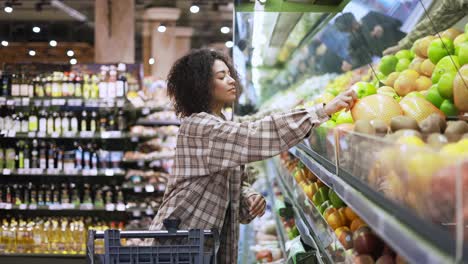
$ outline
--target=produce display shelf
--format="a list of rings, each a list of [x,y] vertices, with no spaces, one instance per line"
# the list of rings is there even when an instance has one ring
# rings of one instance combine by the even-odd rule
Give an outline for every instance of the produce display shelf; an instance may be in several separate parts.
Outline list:
[[[284,177],[283,172],[280,171],[278,166],[271,158],[267,163],[267,167],[269,175],[275,175],[275,178],[278,179],[278,183],[281,190],[286,199],[292,203],[296,216],[300,218],[304,223],[309,234],[303,234],[298,226],[302,238],[310,235],[312,239],[308,241],[313,243],[312,247],[318,249],[318,259],[320,263],[325,264],[334,263],[333,257],[329,253],[327,249],[333,241],[330,233],[325,229],[328,225],[321,216],[322,222],[314,221],[311,217],[311,215],[320,215],[320,214],[315,207],[310,204],[306,205],[307,202],[304,194],[299,192],[299,188],[293,189]]]
[[[301,143],[296,147],[291,148],[290,152],[295,156],[325,184],[336,192],[353,210],[357,212],[366,223],[384,240],[411,263],[455,263],[454,256],[455,256],[454,247],[450,247],[450,239],[442,231],[432,227],[425,222],[405,211],[406,210],[396,205],[368,187],[365,188],[363,183],[358,183],[363,186],[356,187],[357,181],[354,177],[347,175],[341,170],[337,171],[340,176],[337,176],[336,167],[311,149],[305,144]],[[400,215],[405,215],[402,223]],[[354,186],[350,183],[354,178]],[[410,226],[406,223],[412,223]]]
[[[177,126],[181,125],[179,120],[153,120],[143,119],[141,118],[137,120],[136,125],[149,126],[168,126],[172,125]]]
[[[288,255],[285,246],[287,241],[289,240],[283,225],[281,222],[280,217],[277,212],[278,212],[278,208],[276,208],[276,204],[275,202],[277,198],[273,192],[273,183],[274,179],[272,177],[270,180],[269,176],[265,177],[268,185],[268,188],[266,188],[269,199],[269,201],[271,204],[272,212],[275,216],[273,217],[275,221],[277,234],[279,239],[280,247],[283,253],[283,257]],[[274,174],[269,174],[270,176]]]

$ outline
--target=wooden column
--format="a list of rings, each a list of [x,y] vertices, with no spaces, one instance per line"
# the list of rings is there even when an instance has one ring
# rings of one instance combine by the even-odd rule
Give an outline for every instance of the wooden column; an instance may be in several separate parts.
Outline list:
[[[134,0],[95,0],[95,63],[114,63],[118,62],[131,63],[135,63],[135,7]]]

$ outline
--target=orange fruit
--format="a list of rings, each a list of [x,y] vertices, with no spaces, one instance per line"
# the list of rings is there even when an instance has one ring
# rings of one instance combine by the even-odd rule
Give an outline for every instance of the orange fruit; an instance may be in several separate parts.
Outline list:
[[[358,218],[357,218],[351,222],[350,229],[353,233],[354,232],[358,229],[363,226],[367,226],[367,225],[362,219]]]

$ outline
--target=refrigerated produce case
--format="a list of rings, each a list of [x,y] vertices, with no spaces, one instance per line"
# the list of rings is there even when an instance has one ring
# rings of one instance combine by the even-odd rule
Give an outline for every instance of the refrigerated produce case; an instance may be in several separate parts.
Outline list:
[[[468,168],[467,143],[463,136],[447,133],[445,128],[437,130],[448,140],[436,147],[427,143],[429,132],[424,128],[417,134],[410,132],[404,135],[405,139],[392,138],[391,133],[391,118],[396,115],[384,118],[386,130],[380,134],[375,131],[370,135],[351,124],[360,118],[359,113],[332,116],[332,121],[314,129],[308,138],[289,150],[289,159],[296,159],[318,178],[319,182],[331,189],[358,215],[387,246],[395,251],[400,259],[404,259],[410,263],[459,263],[468,261],[467,226],[465,193]],[[429,74],[419,65],[425,60],[432,61],[432,55],[425,54],[417,66],[413,57],[422,56],[419,50],[408,51],[408,64],[403,65],[403,52],[398,54],[392,70],[387,72],[381,61],[382,56],[372,51],[379,45],[368,39],[358,39],[353,32],[340,32],[335,23],[342,14],[352,14],[357,21],[365,21],[367,15],[384,16],[399,26],[395,30],[404,31],[411,30],[419,19],[427,15],[431,1],[372,1],[352,0],[325,12],[309,10],[282,10],[276,6],[269,6],[269,0],[261,7],[257,2],[247,13],[245,4],[236,10],[235,45],[240,39],[251,44],[244,54],[247,59],[247,83],[251,83],[261,99],[257,107],[261,111],[310,106],[317,103],[329,103],[339,92],[349,89],[357,90],[361,100],[372,94],[390,96],[403,108],[401,114],[416,119],[419,131],[422,121],[432,113],[455,122],[466,130],[466,114],[461,110],[449,113],[446,108],[435,105],[428,96],[430,87],[412,89],[414,93],[408,96],[388,81],[391,73],[408,69],[416,71],[421,79],[427,78],[431,85],[437,85],[431,70]],[[300,237],[312,237],[319,254],[317,260],[323,263],[354,262],[363,253],[361,249],[344,245],[335,232],[337,228],[320,211],[324,206],[314,205],[313,196],[308,193],[315,181],[297,179],[293,176],[296,168],[287,171],[283,157],[267,161],[268,172],[278,184],[293,206],[297,217],[304,223],[305,230]],[[343,61],[352,61],[353,51],[349,43],[355,41],[360,40],[361,56],[366,59],[346,69],[342,67]],[[411,96],[421,97],[434,105],[423,111],[419,105],[414,108],[407,107],[415,102],[420,103],[421,99],[411,99]],[[457,64],[438,68],[446,70],[454,66],[453,74],[462,77],[463,63]],[[442,31],[437,37],[451,37],[452,41],[464,33],[461,27],[453,37]],[[381,43],[385,48],[395,45],[400,38]],[[379,90],[381,86],[391,86],[393,94],[384,94],[385,89]],[[378,104],[373,106],[371,117],[380,110]],[[377,89],[369,93],[368,83]],[[453,104],[454,98],[443,97]],[[391,110],[387,108],[380,111],[388,114]],[[438,61],[431,63],[436,67]]]

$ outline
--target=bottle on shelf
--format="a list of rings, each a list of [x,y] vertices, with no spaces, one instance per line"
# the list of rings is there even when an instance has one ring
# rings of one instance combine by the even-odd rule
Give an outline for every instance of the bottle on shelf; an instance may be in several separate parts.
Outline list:
[[[54,132],[59,134],[60,135],[61,133],[62,123],[60,115],[58,112],[54,111],[53,113],[54,123]]]
[[[108,91],[107,89],[108,94],[107,97],[110,98],[115,98],[117,94],[117,87],[116,83],[117,79],[117,71],[115,66],[111,64],[108,77]]]
[[[90,97],[94,99],[100,98],[99,97],[99,93],[100,95],[99,88],[100,80],[98,76],[94,75],[92,75],[91,80],[92,78],[91,82],[92,86],[91,87]],[[104,85],[101,86],[104,87]]]
[[[52,135],[50,134],[54,133],[54,128],[55,122],[54,117],[52,113],[48,113],[47,122],[47,134]]]
[[[12,77],[11,92],[11,96],[20,96],[20,76],[19,78],[18,74],[13,74]]]
[[[47,134],[47,114],[45,110],[41,110],[39,113],[39,126],[38,131],[45,134],[46,132]]]
[[[119,63],[117,69],[118,75],[116,85],[116,96],[119,97],[124,97],[126,94],[128,90],[127,87],[127,80],[125,75],[126,69],[126,65],[123,63]]]
[[[71,114],[70,123],[70,131],[74,133],[78,133],[79,130],[78,119],[75,114]]]
[[[88,122],[87,113],[84,109],[81,114],[81,120],[80,127],[80,131],[86,131],[90,130],[88,128]]]
[[[82,78],[80,74],[76,74],[73,80],[74,85],[75,97],[82,97],[83,95],[83,85]]]
[[[31,167],[31,158],[30,153],[29,144],[24,144],[24,152],[23,150],[24,156],[23,161],[25,170],[26,169],[30,169]]]
[[[4,169],[6,167],[5,164],[5,156],[4,149],[2,148],[0,148],[0,170]],[[1,200],[1,196],[0,194],[0,198]]]
[[[70,114],[69,112],[65,112],[62,114],[61,123],[61,127],[62,133],[66,133],[70,131]]]
[[[90,76],[87,74],[84,75],[83,92],[83,97],[84,99],[88,99],[91,98],[92,83],[90,82],[92,81]]]
[[[92,132],[96,132],[98,131],[97,120],[97,115],[96,111],[92,111],[90,120],[89,125],[90,123],[90,129],[88,129]]]
[[[44,80],[41,76],[37,76],[34,80],[33,84],[34,86],[34,93],[36,97],[44,97],[45,95]]]
[[[21,74],[20,79],[20,94],[19,96],[27,97],[29,92],[28,90],[29,86],[27,78],[25,74]]]
[[[28,120],[28,131],[31,132],[37,132],[38,130],[39,122],[37,113],[37,109],[34,107],[33,106],[32,110],[29,115]]]
[[[53,88],[52,87],[53,83],[53,79],[52,76],[47,76],[47,77],[43,79],[43,81],[45,85],[45,96],[50,97],[52,96],[52,92]]]
[[[47,150],[46,143],[43,141],[40,142],[39,153],[39,168],[44,170],[47,169]]]
[[[99,81],[98,79],[99,85],[99,98],[104,99],[109,97],[108,89],[109,87],[109,82],[108,67],[103,65],[102,67],[101,65],[101,71],[99,75]]]
[[[12,87],[11,79],[11,75],[5,72],[2,73],[1,82],[1,92],[0,92],[2,96],[7,96],[11,95],[11,85]]]
[[[121,108],[118,112],[117,123],[118,128],[117,129],[122,132],[126,130],[126,120],[124,114],[124,112]]]
[[[28,78],[27,86],[28,92],[27,96],[30,98],[33,98],[35,94],[34,84],[34,80],[31,76],[30,78]]]
[[[39,147],[38,142],[35,138],[32,142],[31,157],[31,168],[40,168],[39,161]]]
[[[20,132],[25,133],[27,133],[29,129],[28,121],[29,117],[28,118],[28,113],[23,113],[21,110],[18,114],[18,118],[20,123]]]

